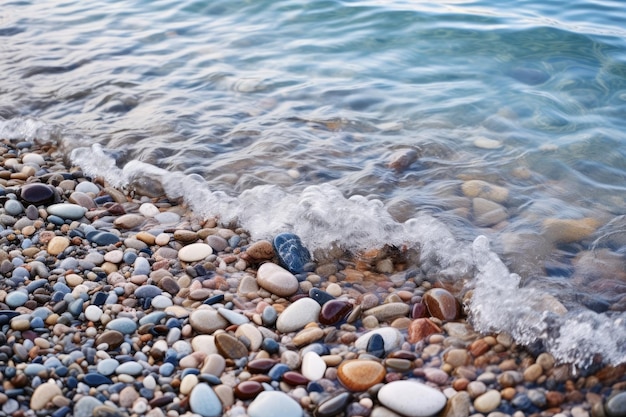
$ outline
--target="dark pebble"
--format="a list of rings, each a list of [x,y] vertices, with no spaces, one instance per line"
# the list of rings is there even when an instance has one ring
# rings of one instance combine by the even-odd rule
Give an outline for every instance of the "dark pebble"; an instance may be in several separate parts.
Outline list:
[[[255,374],[261,373],[265,374],[276,364],[275,360],[268,358],[261,358],[250,361],[247,365],[247,368],[250,373]]]
[[[210,374],[206,373],[204,374],[200,374],[198,377],[199,381],[207,382],[211,385],[218,385],[222,384],[222,383],[221,379],[217,376]]]
[[[27,184],[21,187],[20,198],[26,202],[37,205],[48,203],[54,201],[55,195],[55,189],[49,185],[38,183],[30,183],[32,184]]]
[[[89,242],[94,243],[99,246],[106,246],[114,244],[117,244],[120,240],[118,236],[110,232],[98,231],[97,230],[92,232],[88,233],[86,237]]]
[[[149,405],[153,408],[158,407],[162,407],[172,402],[176,396],[177,395],[170,393],[168,393],[153,399],[149,401]]]
[[[346,316],[351,312],[353,308],[353,304],[347,301],[337,300],[333,300],[325,303],[322,307],[321,311],[319,315],[319,323],[326,325],[333,325],[338,323],[345,319]]]
[[[261,383],[254,381],[245,381],[240,383],[235,387],[234,392],[236,397],[242,400],[247,400],[255,398],[260,392],[264,391],[264,387]]]
[[[64,417],[71,413],[72,409],[68,406],[64,406],[62,407],[61,407],[55,411],[49,416],[53,417]]]
[[[318,302],[321,306],[324,306],[324,304],[335,299],[334,297],[325,291],[322,290],[318,288],[311,288],[309,291],[309,297],[313,299]]]
[[[309,251],[304,246],[298,236],[292,233],[281,233],[274,238],[273,243],[274,248],[280,263],[283,266],[291,272],[297,274],[305,272],[305,265],[311,263],[311,257]]]
[[[109,378],[101,374],[97,373],[88,373],[84,375],[84,377],[83,382],[88,385],[92,387],[96,387],[100,385],[109,385],[113,383]]]
[[[219,294],[208,298],[203,302],[203,304],[210,305],[221,303],[224,299],[224,294]]]
[[[366,349],[368,353],[377,357],[381,358],[385,356],[384,341],[383,337],[380,334],[374,333],[368,341]]]
[[[271,354],[273,354],[278,353],[280,346],[280,344],[276,341],[270,338],[265,338],[262,343],[262,348],[267,352]]]
[[[306,385],[309,381],[308,379],[298,372],[292,371],[287,371],[289,372],[285,372],[282,376],[282,381],[294,386],[302,385]]]
[[[314,417],[330,417],[338,415],[342,413],[346,408],[352,397],[349,392],[342,392],[320,403],[314,413]]]

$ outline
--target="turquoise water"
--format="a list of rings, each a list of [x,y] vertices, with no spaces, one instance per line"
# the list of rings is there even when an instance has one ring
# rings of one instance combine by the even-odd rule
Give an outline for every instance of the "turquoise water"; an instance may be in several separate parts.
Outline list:
[[[200,213],[239,221],[259,239],[283,230],[296,230],[311,248],[323,250],[336,242],[354,251],[384,244],[417,246],[432,254],[438,275],[465,281],[485,258],[472,253],[471,241],[485,234],[509,273],[519,273],[518,294],[554,297],[570,311],[563,319],[519,315],[517,297],[500,294],[493,313],[478,301],[471,307],[478,328],[510,331],[526,343],[539,337],[563,359],[584,362],[598,350],[611,363],[624,361],[626,291],[626,91],[626,9],[620,1],[262,1],[83,1],[0,1],[0,134],[18,140],[40,138],[56,141],[86,171],[125,184],[138,175],[158,177]],[[505,188],[509,195],[487,221],[478,219],[474,200],[463,193],[463,183],[479,179]],[[544,222],[556,219],[593,219],[592,232],[573,242],[558,241]],[[618,336],[614,345],[597,344],[598,334],[569,326],[581,322]],[[571,346],[581,345],[584,353],[571,352]],[[546,325],[535,330],[531,324],[538,320]],[[467,288],[483,283],[469,278]],[[564,341],[565,328],[574,339]],[[124,174],[117,170],[130,162]]]

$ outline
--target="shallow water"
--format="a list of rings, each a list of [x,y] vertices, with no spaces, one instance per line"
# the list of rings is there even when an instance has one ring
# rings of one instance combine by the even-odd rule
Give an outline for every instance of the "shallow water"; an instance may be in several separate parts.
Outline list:
[[[55,140],[85,171],[124,185],[140,176],[162,178],[167,191],[185,198],[197,212],[240,222],[259,239],[287,229],[298,233],[312,250],[338,244],[355,251],[386,244],[419,247],[433,277],[463,280],[478,294],[470,306],[475,325],[482,330],[507,330],[527,344],[540,340],[561,359],[588,366],[596,353],[612,364],[626,361],[626,258],[626,117],[626,11],[620,1],[539,2],[451,1],[173,1],[109,2],[91,0],[54,2],[0,0],[0,134],[18,140],[39,138]],[[472,179],[502,186],[508,194],[486,219],[477,215],[481,203],[462,191]],[[478,235],[485,235],[503,263],[488,261],[483,240],[471,243]],[[562,239],[562,229],[581,228],[585,230],[575,239]],[[580,224],[553,227],[555,219],[586,219]],[[570,311],[560,316],[558,303]]]

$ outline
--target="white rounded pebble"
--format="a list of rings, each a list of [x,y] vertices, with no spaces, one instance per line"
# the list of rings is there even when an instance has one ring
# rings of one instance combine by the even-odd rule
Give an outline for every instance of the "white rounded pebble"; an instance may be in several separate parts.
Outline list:
[[[39,166],[43,165],[45,162],[44,158],[40,154],[34,153],[26,153],[22,155],[22,163],[25,164],[35,164]]]
[[[383,327],[369,332],[364,334],[358,338],[355,342],[355,347],[359,350],[366,350],[368,342],[372,335],[379,334],[383,338],[384,346],[385,351],[390,352],[393,350],[400,348],[400,347],[404,341],[404,338],[400,332],[400,331],[392,327]]]
[[[306,326],[308,323],[317,321],[321,308],[320,304],[310,298],[301,298],[290,305],[280,314],[276,322],[276,326],[277,330],[283,333],[287,333],[299,330]]]
[[[382,405],[401,415],[408,417],[428,417],[433,416],[440,412],[446,405],[447,399],[440,391],[436,389],[416,381],[405,380],[391,382],[383,386],[378,393],[378,399]]]
[[[269,262],[261,265],[257,272],[257,282],[261,287],[274,294],[281,296],[289,296],[295,294],[299,288],[299,284],[297,278],[291,273],[278,265]]]
[[[95,184],[91,182],[87,181],[83,181],[83,182],[78,183],[76,187],[75,186],[75,191],[85,193],[89,193],[98,194],[99,192],[99,187]]]
[[[312,351],[308,351],[304,356],[302,360],[301,371],[302,375],[311,381],[316,381],[320,379],[324,376],[326,369],[326,364],[322,358],[316,353]]]
[[[211,387],[206,383],[200,383],[194,386],[189,399],[189,404],[191,411],[205,417],[217,417],[222,415],[222,405],[219,399]]]
[[[194,243],[189,245],[185,246],[178,251],[178,256],[181,261],[188,262],[192,262],[199,261],[204,259],[213,253],[212,247],[207,244],[203,243]]]
[[[139,208],[139,212],[144,216],[149,218],[154,217],[160,213],[159,209],[153,204],[151,203],[143,203]]]
[[[161,295],[157,295],[159,296],[154,297],[151,302],[152,307],[156,309],[164,309],[168,307],[173,305],[173,301],[169,298],[167,296]]]
[[[501,147],[503,142],[496,140],[483,137],[479,137],[475,139],[474,139],[473,143],[476,147],[484,149],[496,149]]]
[[[95,322],[99,321],[103,313],[103,312],[98,306],[92,305],[88,305],[84,312],[84,314],[86,319],[90,321]]]
[[[247,412],[249,417],[274,417],[278,416],[283,417],[299,417],[303,416],[303,411],[300,405],[293,399],[283,392],[277,391],[263,391],[249,404]]]
[[[47,207],[46,210],[49,214],[58,216],[64,219],[77,220],[81,219],[87,211],[86,208],[76,204],[66,203],[57,203],[59,204],[54,204]]]

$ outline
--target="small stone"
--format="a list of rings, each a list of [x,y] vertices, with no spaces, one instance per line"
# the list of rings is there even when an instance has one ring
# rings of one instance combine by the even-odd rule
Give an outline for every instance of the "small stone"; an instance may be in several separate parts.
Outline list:
[[[111,358],[107,358],[102,360],[98,362],[96,370],[102,375],[109,376],[115,373],[115,371],[119,365],[119,362],[115,359]]]
[[[418,342],[433,334],[441,333],[442,331],[433,321],[427,318],[419,318],[412,321],[408,329],[408,341],[413,344]]]
[[[299,284],[297,278],[292,273],[281,267],[275,264],[268,262],[260,266],[257,272],[257,284],[271,293],[284,297],[295,294],[299,288]]]
[[[121,317],[123,318],[118,318],[111,321],[107,323],[106,328],[109,330],[114,330],[119,332],[123,334],[131,334],[137,330],[137,323],[133,320],[129,318]]]
[[[97,306],[93,305],[89,305],[85,310],[84,315],[85,313],[85,318],[90,321],[95,322],[99,321],[103,314],[103,311]]]
[[[542,234],[549,241],[561,243],[574,243],[585,239],[591,237],[600,225],[598,221],[592,218],[572,219],[549,218],[543,221],[543,229]]]
[[[138,227],[146,221],[145,217],[139,214],[135,214],[131,213],[132,214],[125,214],[118,217],[114,220],[114,225],[122,229],[126,229],[130,230],[134,229]]]
[[[382,405],[401,415],[408,417],[428,417],[433,416],[440,412],[446,405],[447,399],[440,391],[436,389],[416,381],[404,380],[393,381],[383,386],[378,393],[378,399]]]
[[[458,392],[450,398],[444,410],[441,415],[444,417],[466,417],[470,415],[471,399],[467,392]]]
[[[318,340],[323,338],[325,334],[321,328],[317,327],[309,327],[311,328],[306,328],[302,330],[296,335],[292,339],[293,344],[298,347],[308,345]]]
[[[211,334],[220,329],[224,329],[230,324],[227,320],[215,310],[211,309],[199,309],[194,311],[193,311],[189,317],[189,322],[195,331],[202,334]]]
[[[121,239],[115,234],[110,232],[98,231],[94,231],[87,234],[86,237],[89,242],[94,243],[98,246],[105,246],[117,244]]]
[[[206,383],[198,383],[193,389],[189,398],[189,405],[192,412],[198,414],[203,417],[218,417],[222,415],[222,405],[218,397],[210,386]]]
[[[501,147],[502,147],[502,142],[498,140],[486,138],[487,137],[479,137],[474,139],[473,144],[475,146],[479,148],[486,149],[497,149]]]
[[[116,372],[119,375],[124,374],[133,376],[137,376],[141,374],[143,370],[143,366],[139,362],[133,361],[129,361],[121,364],[117,367]]]
[[[274,255],[274,250],[271,242],[266,240],[262,240],[256,242],[249,246],[246,252],[247,255],[256,261],[269,260],[273,259]]]
[[[287,333],[299,330],[301,329],[309,323],[317,321],[321,308],[321,306],[315,301],[310,298],[301,298],[290,305],[280,314],[276,322],[276,329],[282,333]]]
[[[179,250],[178,254],[178,258],[182,261],[187,262],[193,262],[200,261],[204,259],[213,253],[213,249],[208,244],[202,243],[195,243],[185,246]]]
[[[489,413],[499,407],[501,402],[501,395],[499,391],[495,390],[489,390],[474,400],[474,407],[478,412],[485,413]]]
[[[379,322],[388,321],[394,318],[399,317],[407,316],[410,310],[410,306],[404,303],[400,302],[393,302],[380,305],[364,311],[362,316],[372,316],[376,318]]]
[[[626,392],[620,392],[615,395],[611,396],[605,403],[605,411],[608,417],[622,417],[626,416]]]
[[[444,321],[453,321],[459,317],[460,312],[457,300],[451,293],[444,289],[440,288],[435,288],[428,291],[424,294],[423,299],[431,316],[432,316]]]
[[[30,408],[33,410],[38,411],[46,408],[46,405],[56,396],[64,396],[61,390],[57,384],[53,382],[48,382],[38,386],[35,390],[31,396],[30,404]]]
[[[45,184],[37,183],[31,183],[22,186],[20,192],[20,198],[28,203],[36,205],[42,204],[50,202],[54,199],[55,195],[55,191],[52,187]]]
[[[82,218],[88,210],[86,208],[76,204],[64,203],[60,203],[58,204],[54,204],[47,207],[46,210],[48,214],[57,216],[63,219],[78,220]]]
[[[4,204],[4,208],[7,214],[11,215],[12,216],[16,216],[22,213],[24,209],[23,205],[18,201],[16,200],[8,199]]]
[[[469,180],[464,183],[461,188],[463,193],[466,197],[473,198],[479,197],[498,203],[503,203],[509,198],[509,192],[506,188],[499,186],[480,180]]]
[[[476,197],[472,201],[472,211],[475,224],[481,227],[488,227],[493,226],[507,219],[508,217],[508,213],[505,207],[495,202],[485,199]]]
[[[264,391],[264,388],[262,384],[256,381],[246,381],[238,383],[234,390],[234,396],[242,400],[247,400],[255,398],[258,394]]]
[[[134,402],[139,398],[139,394],[136,389],[132,386],[127,386],[119,393],[119,403],[121,407],[127,408],[131,408]]]
[[[377,357],[382,358],[385,356],[385,351],[384,340],[380,334],[375,333],[369,338],[366,349],[368,353]]]
[[[404,341],[404,338],[401,332],[397,329],[390,327],[383,327],[364,334],[355,341],[354,345],[357,350],[366,351],[369,340],[374,334],[378,334],[383,337],[385,350],[387,352],[399,349]]]
[[[303,244],[298,236],[292,233],[281,233],[274,238],[273,245],[277,256],[281,265],[285,267],[289,271],[294,274],[298,274],[304,272],[306,265],[311,262],[311,257],[309,252]]]
[[[56,256],[63,252],[70,244],[69,238],[62,236],[54,236],[49,242],[47,248],[47,252],[51,255]]]
[[[220,333],[215,336],[215,345],[220,354],[227,358],[234,359],[244,358],[248,356],[248,350],[244,344],[235,337],[227,333]]]
[[[4,301],[10,308],[14,308],[19,307],[25,304],[29,300],[29,295],[24,291],[19,290],[17,291],[13,291],[6,295],[6,297]]]
[[[310,351],[303,355],[302,361],[301,370],[303,376],[308,379],[312,381],[316,381],[322,378],[326,370],[326,364],[322,358],[315,352]]]
[[[339,415],[345,410],[349,402],[352,398],[352,395],[348,392],[342,392],[332,397],[327,399],[320,403],[315,411],[314,416],[317,417],[331,417]]]
[[[322,306],[328,302],[335,300],[335,296],[334,296],[329,293],[318,288],[314,287],[309,290],[309,297],[313,299],[317,302]]]
[[[351,312],[353,308],[353,304],[347,301],[339,300],[332,300],[323,304],[319,316],[319,323],[326,325],[333,325],[338,323],[345,319],[347,315]]]
[[[181,394],[186,395],[188,395],[199,382],[199,381],[198,377],[194,374],[188,374],[182,379],[179,390]]]
[[[530,365],[523,373],[524,380],[528,382],[533,382],[537,380],[542,374],[543,373],[543,369],[540,364],[535,363],[535,364]]]
[[[73,417],[93,417],[95,408],[103,405],[102,402],[93,397],[89,396],[83,396],[74,404],[73,413]]]
[[[249,319],[244,315],[225,308],[218,308],[218,313],[224,317],[229,323],[237,325],[241,325],[247,323],[249,323]]]
[[[455,368],[466,365],[470,362],[470,356],[467,350],[458,348],[460,349],[452,349],[446,352],[444,356],[444,361],[450,365]]]
[[[160,213],[159,209],[153,204],[151,203],[143,203],[139,208],[139,213],[145,217],[149,218],[154,217]]]
[[[385,377],[386,373],[384,366],[377,362],[370,360],[349,360],[341,363],[337,370],[337,376],[339,380],[345,387],[351,391],[365,391],[374,385],[383,381]]]
[[[104,331],[101,335],[96,338],[95,345],[97,346],[102,344],[106,344],[112,349],[119,347],[124,340],[124,335],[120,332],[116,330],[107,330],[109,331]]]
[[[303,411],[300,405],[293,399],[285,393],[278,391],[263,391],[248,406],[247,413],[249,417],[274,417],[278,416],[283,417],[303,417]]]
[[[256,326],[249,323],[240,324],[235,332],[235,337],[245,337],[250,343],[250,351],[257,351],[261,347],[263,340],[263,336]]]

